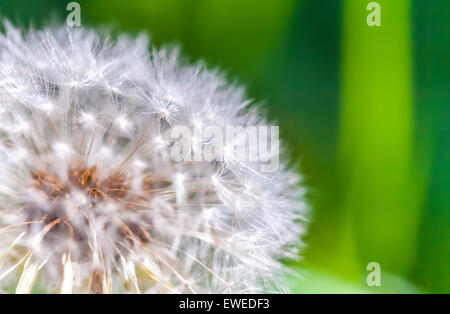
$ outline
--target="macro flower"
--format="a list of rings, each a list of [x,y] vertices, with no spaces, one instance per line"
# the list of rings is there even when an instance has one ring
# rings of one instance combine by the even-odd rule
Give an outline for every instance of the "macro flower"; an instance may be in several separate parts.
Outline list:
[[[188,66],[182,63],[176,50],[150,48],[146,36],[133,37],[121,36],[114,40],[82,28],[50,28],[24,32],[6,22],[4,34],[0,34],[0,286],[3,290],[14,285],[17,293],[29,293],[38,283],[46,292],[77,293],[239,293],[284,291],[282,258],[297,258],[305,223],[306,205],[299,175],[282,162],[271,172],[260,171],[263,161],[240,159],[226,149],[223,160],[175,160],[170,152],[176,141],[170,134],[179,125],[194,131],[199,122],[220,127],[266,125],[266,120],[245,97],[243,89],[229,85],[219,73],[207,70],[202,63]],[[202,149],[214,145],[214,138],[192,138]]]

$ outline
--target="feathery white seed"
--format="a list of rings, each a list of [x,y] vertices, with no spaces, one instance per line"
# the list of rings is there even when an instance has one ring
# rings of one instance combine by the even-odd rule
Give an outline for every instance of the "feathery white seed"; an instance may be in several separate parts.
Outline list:
[[[90,292],[192,292],[241,293],[282,291],[283,266],[280,258],[295,258],[304,226],[305,205],[298,175],[282,164],[273,173],[260,172],[259,162],[238,161],[229,155],[222,161],[175,161],[170,158],[171,144],[170,132],[176,125],[189,126],[193,132],[203,125],[264,125],[264,120],[257,111],[249,107],[242,89],[228,85],[220,75],[204,68],[202,64],[184,66],[179,63],[177,51],[148,49],[147,37],[132,39],[123,35],[112,43],[90,30],[59,28],[24,33],[6,22],[6,31],[0,38],[0,287],[18,282],[17,293],[30,292],[37,278],[42,278],[48,291],[65,293]],[[205,142],[195,134],[191,139],[195,145],[212,145],[210,138]]]

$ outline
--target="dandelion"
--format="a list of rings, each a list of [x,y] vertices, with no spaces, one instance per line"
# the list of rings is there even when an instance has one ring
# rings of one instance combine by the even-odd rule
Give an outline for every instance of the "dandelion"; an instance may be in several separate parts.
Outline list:
[[[201,64],[186,66],[179,63],[177,51],[149,49],[145,35],[134,39],[124,36],[113,41],[84,29],[46,29],[24,33],[6,22],[4,34],[0,34],[0,287],[6,288],[15,285],[17,293],[30,293],[39,282],[48,292],[73,293],[234,293],[283,291],[283,258],[295,258],[303,231],[305,206],[298,176],[283,164],[271,173],[261,173],[258,162],[207,161],[174,161],[169,154],[174,140],[169,137],[171,129],[180,124],[194,128],[193,122],[200,117],[204,123],[223,126],[264,123],[259,113],[249,107],[242,90],[227,84],[219,74],[208,70]]]

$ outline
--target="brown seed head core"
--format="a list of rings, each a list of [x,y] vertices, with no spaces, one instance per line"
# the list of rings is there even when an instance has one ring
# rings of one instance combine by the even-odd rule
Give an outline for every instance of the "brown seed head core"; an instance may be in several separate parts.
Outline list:
[[[86,191],[90,198],[94,201],[103,199],[107,197],[118,198],[124,198],[128,192],[129,186],[126,176],[122,173],[117,171],[102,180],[98,180],[98,170],[96,165],[91,167],[77,166],[70,166],[68,176],[70,184],[63,184],[57,175],[47,172],[40,171],[30,172],[33,179],[33,186],[37,189],[45,193],[47,197],[53,200],[62,197],[71,190],[71,186],[73,186]]]
[[[26,220],[34,223],[27,226],[31,232],[37,222],[40,226],[37,231],[46,230],[42,241],[52,252],[52,259],[60,260],[63,255],[69,253],[75,261],[80,263],[93,262],[94,256],[93,242],[97,235],[93,235],[90,225],[93,220],[99,220],[105,236],[108,240],[106,245],[114,244],[114,250],[107,246],[99,250],[106,249],[113,259],[117,260],[122,256],[127,255],[134,248],[147,244],[151,241],[151,236],[148,230],[153,222],[149,215],[147,205],[155,183],[158,187],[162,183],[153,182],[147,178],[143,179],[141,192],[137,193],[130,190],[130,182],[131,178],[122,171],[114,170],[108,176],[100,177],[97,165],[89,167],[79,162],[71,163],[65,176],[59,175],[55,172],[38,170],[30,172],[32,178],[30,185],[42,195],[47,201],[43,203],[31,201],[24,206]],[[91,291],[98,293],[105,292],[103,273],[98,266],[92,265],[93,269],[89,284]],[[67,208],[67,197],[71,198],[73,192],[81,192],[87,196],[80,205],[73,201],[74,207]],[[113,201],[117,206],[108,213],[107,206],[100,209],[101,202]]]
[[[66,184],[61,180],[59,176],[51,172],[39,171],[31,172],[32,186],[43,194],[49,201],[49,205],[45,209],[37,204],[29,204],[24,208],[28,221],[40,221],[43,226],[53,226],[45,236],[45,241],[52,243],[65,238],[75,240],[78,245],[89,251],[88,247],[89,237],[88,219],[78,213],[77,219],[84,221],[81,228],[79,223],[73,224],[73,214],[67,212],[62,200],[74,190],[83,191],[88,197],[90,210],[89,214],[95,216],[95,207],[102,201],[107,199],[114,200],[119,206],[118,210],[122,213],[134,214],[135,219],[122,218],[129,216],[128,214],[115,217],[113,213],[108,218],[104,228],[115,228],[116,234],[121,236],[123,241],[133,245],[134,240],[144,244],[150,241],[150,235],[146,230],[145,226],[152,223],[144,213],[138,213],[138,206],[144,206],[149,197],[147,192],[151,189],[149,183],[143,183],[146,188],[141,195],[136,195],[130,192],[129,185],[129,178],[122,171],[116,171],[103,179],[99,178],[97,166],[88,167],[79,163],[74,163],[69,167]],[[139,219],[135,218],[138,214]]]

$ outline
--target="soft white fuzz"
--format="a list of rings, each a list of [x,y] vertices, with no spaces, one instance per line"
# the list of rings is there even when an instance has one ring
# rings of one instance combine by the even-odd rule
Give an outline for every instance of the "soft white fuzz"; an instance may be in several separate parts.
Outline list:
[[[251,109],[242,89],[230,86],[217,73],[206,70],[202,64],[183,66],[178,62],[178,53],[171,50],[148,50],[149,44],[145,35],[134,40],[124,35],[113,42],[89,30],[60,28],[22,33],[7,23],[5,34],[0,34],[0,285],[4,288],[14,285],[19,293],[30,292],[39,281],[49,292],[76,293],[140,292],[235,293],[282,291],[283,258],[296,258],[304,223],[305,205],[298,175],[282,164],[274,172],[260,172],[260,162],[239,160],[227,155],[223,161],[174,161],[169,153],[174,141],[170,136],[170,130],[179,124],[194,129],[198,122],[225,127],[231,125],[264,125],[265,121],[256,110]]]

